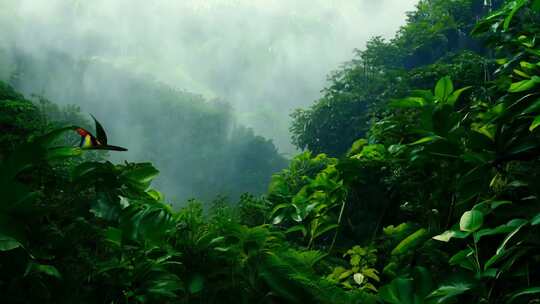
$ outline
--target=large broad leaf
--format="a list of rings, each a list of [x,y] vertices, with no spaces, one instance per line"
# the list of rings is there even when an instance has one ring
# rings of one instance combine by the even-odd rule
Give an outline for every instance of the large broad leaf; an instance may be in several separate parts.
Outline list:
[[[407,253],[415,249],[420,246],[423,242],[429,238],[428,232],[425,228],[421,228],[400,242],[392,251],[392,255],[399,255]]]
[[[479,229],[483,224],[484,217],[483,213],[477,210],[472,210],[465,212],[462,216],[460,220],[460,230],[469,232],[473,232]]]
[[[104,219],[110,221],[117,220],[120,214],[121,210],[120,200],[116,197],[111,197],[105,194],[99,193],[97,198],[91,202],[90,212],[94,214],[98,218]]]
[[[448,98],[453,91],[454,90],[452,81],[451,80],[449,76],[448,76],[441,78],[437,83],[435,87],[435,97],[440,100],[439,101],[443,102],[447,101]]]
[[[126,179],[128,183],[142,190],[146,190],[150,185],[151,181],[159,174],[159,170],[158,170],[149,163],[143,163],[135,165],[137,167],[127,169],[121,176]]]

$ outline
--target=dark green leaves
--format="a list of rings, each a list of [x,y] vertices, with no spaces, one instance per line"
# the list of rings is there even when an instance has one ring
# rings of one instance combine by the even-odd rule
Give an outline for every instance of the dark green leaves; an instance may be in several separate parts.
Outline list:
[[[514,16],[528,1],[526,0],[516,0],[511,2],[512,8],[510,12],[506,18],[504,19],[503,28],[506,32],[509,29],[510,25],[511,22]]]
[[[466,283],[460,282],[454,282],[456,283],[451,283],[443,285],[431,293],[428,297],[428,299],[434,299],[436,303],[449,303],[448,301],[458,296],[463,294],[471,289],[472,287],[471,285]]]

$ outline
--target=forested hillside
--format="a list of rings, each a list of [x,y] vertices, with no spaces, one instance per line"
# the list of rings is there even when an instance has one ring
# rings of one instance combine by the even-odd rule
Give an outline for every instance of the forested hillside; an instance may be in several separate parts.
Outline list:
[[[470,303],[540,303],[540,47],[536,39],[540,30],[540,1],[422,0],[392,41],[374,38],[356,57],[329,77],[329,85],[312,107],[295,111],[291,127],[293,142],[305,151],[294,157],[287,168],[273,174],[264,196],[245,194],[232,206],[222,199],[203,202],[194,199],[181,209],[171,207],[168,200],[150,184],[161,166],[171,166],[167,160],[160,164],[123,162],[116,164],[107,160],[112,153],[72,145],[77,127],[92,129],[90,122],[74,108],[61,109],[47,101],[31,102],[6,83],[0,86],[0,299],[6,303],[384,303],[395,304]],[[248,147],[241,161],[253,162],[262,154]],[[156,111],[169,112],[167,95],[150,95],[162,98]],[[143,101],[150,93],[146,87],[134,89]],[[210,187],[213,177],[201,176],[201,187]],[[193,130],[204,134],[205,115]],[[117,134],[109,134],[109,141],[123,145]],[[191,158],[179,149],[175,157]],[[243,146],[233,140],[231,147]]]
[[[96,59],[77,60],[64,53],[45,51],[37,58],[30,53],[15,49],[8,52],[13,56],[9,62],[9,84],[28,95],[38,94],[37,99],[49,99],[62,106],[54,112],[71,111],[62,109],[66,106],[73,111],[76,105],[90,111],[108,126],[108,131],[118,144],[130,147],[127,153],[120,156],[115,160],[150,161],[163,170],[155,184],[171,199],[178,204],[187,199],[196,197],[210,200],[221,194],[236,200],[244,191],[262,195],[273,172],[283,169],[287,164],[286,159],[279,154],[272,141],[256,135],[250,129],[238,124],[232,108],[226,102],[206,100],[203,96],[175,89],[160,83],[145,75],[134,74]],[[63,114],[42,113],[56,120]],[[77,122],[63,117],[61,121],[68,124]],[[43,111],[50,110],[46,106]]]

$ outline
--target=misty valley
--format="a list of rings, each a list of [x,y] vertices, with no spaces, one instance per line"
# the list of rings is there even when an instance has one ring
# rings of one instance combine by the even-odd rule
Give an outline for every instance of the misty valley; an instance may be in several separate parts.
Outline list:
[[[518,304],[540,303],[540,43],[540,0],[404,0],[282,1],[214,0],[156,1],[0,0],[0,303],[310,303],[451,304],[455,303]]]

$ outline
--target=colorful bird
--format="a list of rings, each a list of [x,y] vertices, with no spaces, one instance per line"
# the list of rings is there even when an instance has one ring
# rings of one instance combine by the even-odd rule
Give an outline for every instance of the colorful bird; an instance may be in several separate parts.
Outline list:
[[[81,140],[79,146],[79,147],[83,149],[102,150],[127,151],[127,149],[122,147],[110,145],[107,144],[107,137],[104,129],[102,126],[93,115],[91,115],[95,123],[96,133],[97,136],[92,135],[89,131],[83,128],[79,127],[75,127],[75,131],[81,136]]]

